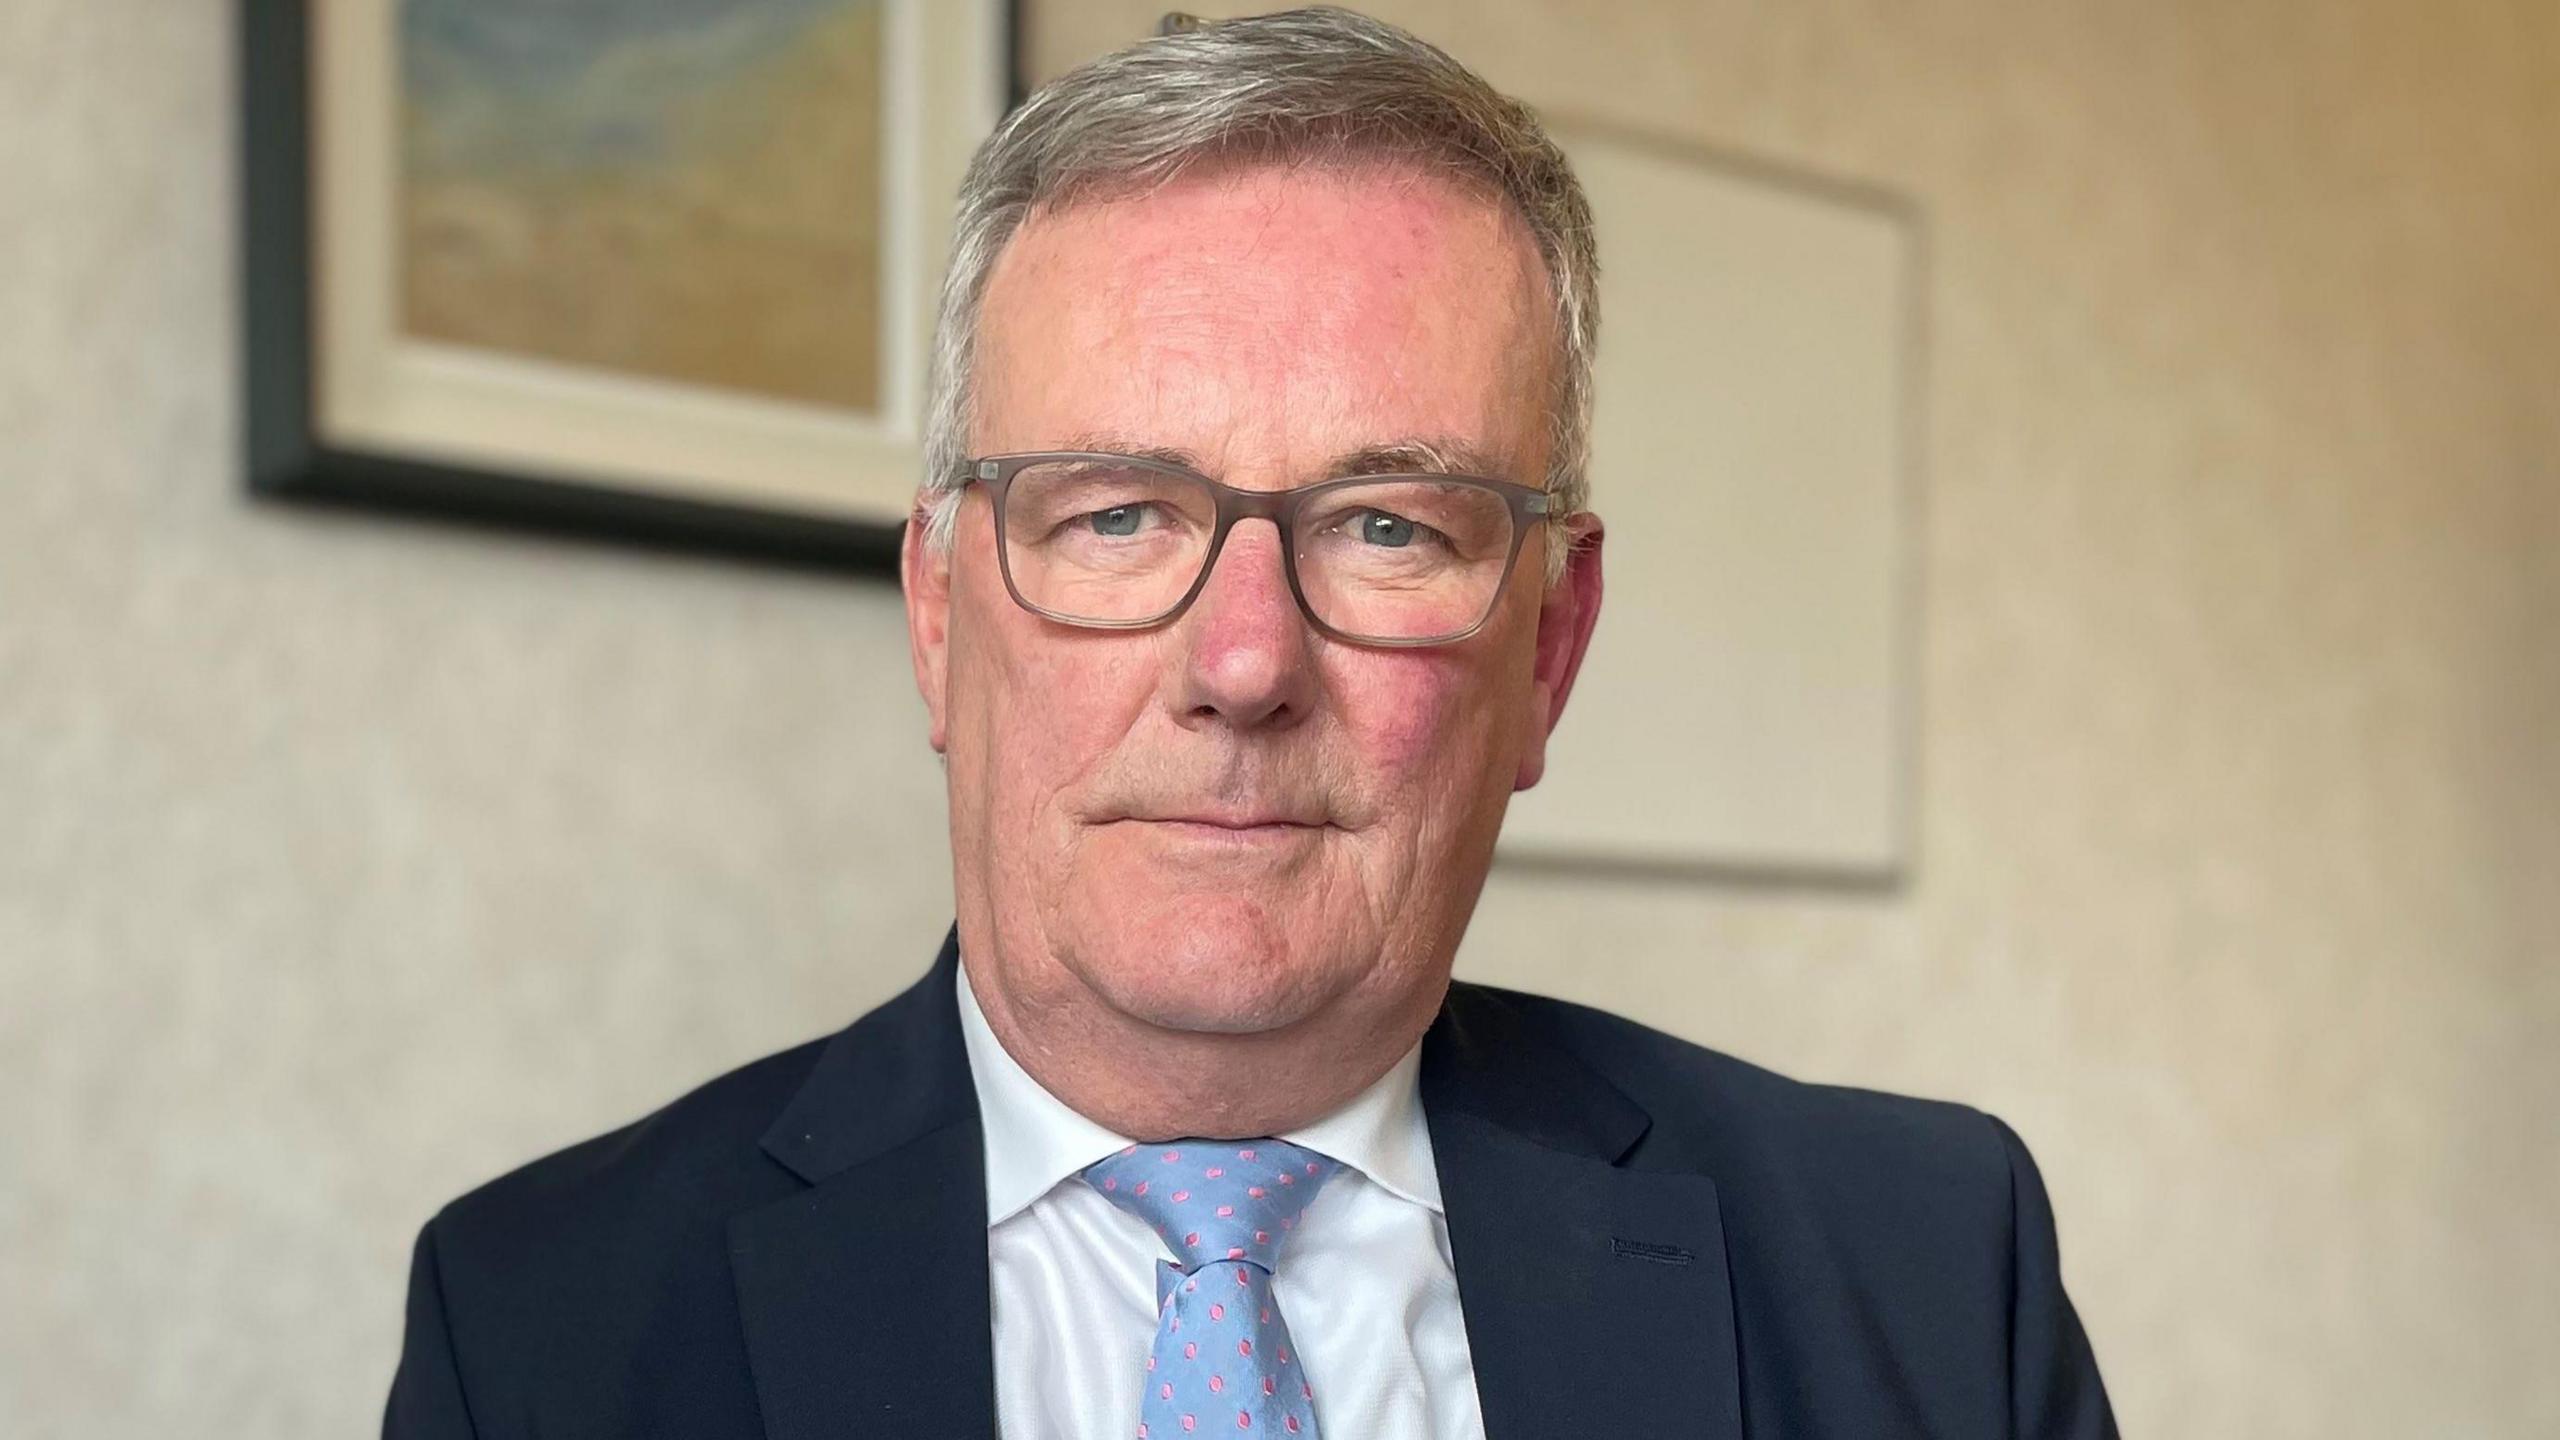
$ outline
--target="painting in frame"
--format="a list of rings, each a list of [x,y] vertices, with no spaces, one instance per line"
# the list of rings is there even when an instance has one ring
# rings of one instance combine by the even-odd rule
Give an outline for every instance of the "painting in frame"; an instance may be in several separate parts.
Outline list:
[[[1590,197],[1604,282],[1591,459],[1595,508],[1607,519],[1608,599],[1568,715],[1547,751],[1547,781],[1513,800],[1500,851],[1511,867],[1886,892],[1903,883],[1915,866],[1917,538],[1926,245],[1919,207],[1901,195],[1578,117],[1548,117]]]
[[[1012,26],[1003,0],[585,0],[529,7],[516,0],[242,0],[248,479],[261,494],[394,507],[870,570],[889,564],[921,472],[921,420],[932,315],[959,173],[1008,98]]]

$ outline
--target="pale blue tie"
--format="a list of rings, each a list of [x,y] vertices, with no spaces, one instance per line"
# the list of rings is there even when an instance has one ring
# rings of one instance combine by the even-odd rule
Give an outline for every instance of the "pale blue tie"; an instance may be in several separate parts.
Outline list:
[[[1129,1147],[1081,1172],[1087,1183],[1154,1229],[1179,1260],[1157,1262],[1158,1320],[1135,1434],[1142,1440],[1170,1440],[1188,1434],[1263,1434],[1309,1440],[1317,1436],[1312,1391],[1271,1287],[1278,1256],[1316,1192],[1341,1169],[1337,1161],[1282,1140],[1192,1140]]]

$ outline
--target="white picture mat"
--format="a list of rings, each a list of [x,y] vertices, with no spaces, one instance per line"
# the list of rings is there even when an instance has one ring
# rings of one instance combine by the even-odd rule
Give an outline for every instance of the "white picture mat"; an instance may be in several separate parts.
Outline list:
[[[1504,855],[1868,878],[1890,877],[1907,859],[1910,700],[1906,579],[1917,352],[1918,232],[1909,211],[1891,201],[1771,176],[1699,153],[1567,127],[1557,131],[1593,201],[1602,261],[1602,320],[1592,465],[1593,507],[1606,521],[1606,595],[1596,639],[1552,746],[1546,781],[1514,799],[1503,840]]]
[[[921,475],[920,419],[935,301],[948,244],[953,195],[972,148],[1001,115],[1004,99],[1002,6],[994,0],[883,0],[882,408],[868,416],[655,378],[419,341],[398,331],[396,198],[399,175],[397,0],[334,0],[311,6],[316,291],[315,423],[324,444],[699,500],[745,503],[840,519],[895,522],[905,517]]]

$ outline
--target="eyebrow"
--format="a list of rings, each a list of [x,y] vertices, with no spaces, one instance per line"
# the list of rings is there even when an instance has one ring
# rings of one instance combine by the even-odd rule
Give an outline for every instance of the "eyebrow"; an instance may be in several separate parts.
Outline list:
[[[1466,475],[1489,478],[1507,478],[1511,467],[1507,460],[1461,439],[1444,436],[1416,436],[1363,446],[1334,456],[1325,466],[1323,478],[1392,474]],[[1130,456],[1206,473],[1197,454],[1178,447],[1138,445],[1119,435],[1090,431],[1073,438],[1065,449]]]
[[[1199,459],[1191,452],[1177,447],[1137,445],[1123,437],[1106,432],[1084,432],[1070,438],[1061,449],[1071,452],[1088,452],[1148,460],[1196,471],[1200,469]]]
[[[1333,458],[1328,468],[1329,475],[1416,474],[1469,475],[1490,478],[1506,478],[1510,469],[1506,461],[1464,441],[1446,437],[1422,437],[1363,447]]]

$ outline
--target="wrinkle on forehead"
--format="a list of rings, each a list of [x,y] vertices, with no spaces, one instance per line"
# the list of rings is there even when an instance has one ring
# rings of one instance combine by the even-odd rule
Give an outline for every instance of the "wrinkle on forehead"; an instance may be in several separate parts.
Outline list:
[[[1546,277],[1525,225],[1496,200],[1418,171],[1367,166],[1357,170],[1257,168],[1188,179],[1129,196],[1034,213],[999,259],[985,296],[973,452],[1069,448],[1074,436],[1109,434],[1186,454],[1243,485],[1265,468],[1305,478],[1342,454],[1377,446],[1430,445],[1502,459],[1504,476],[1534,482],[1543,472],[1553,350]]]
[[[1439,475],[1502,478],[1518,467],[1509,456],[1481,448],[1467,439],[1444,435],[1406,437],[1366,444],[1331,457],[1308,480],[1374,475]],[[1104,430],[1089,430],[1069,437],[1058,449],[1145,459],[1199,472],[1218,478],[1198,454],[1182,447],[1151,444],[1145,437]]]

